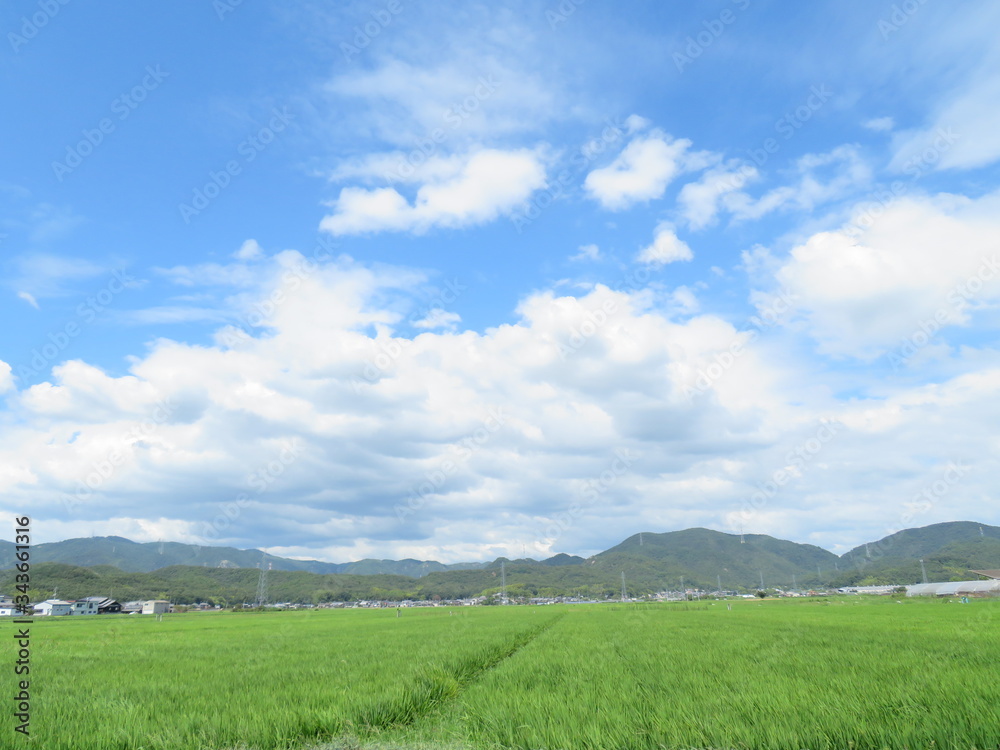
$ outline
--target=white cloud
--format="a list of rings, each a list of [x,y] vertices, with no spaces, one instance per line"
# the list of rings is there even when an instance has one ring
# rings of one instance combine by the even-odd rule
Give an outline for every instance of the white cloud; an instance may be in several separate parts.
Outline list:
[[[864,128],[877,132],[887,132],[892,130],[895,125],[894,118],[887,116],[870,119],[863,123]]]
[[[680,286],[673,291],[670,296],[670,301],[673,311],[681,315],[690,315],[699,311],[700,305],[693,291],[689,288],[685,286]]]
[[[19,298],[25,301],[35,309],[40,309],[37,301],[31,293],[23,291],[16,293]]]
[[[722,205],[736,220],[754,220],[775,211],[788,208],[809,211],[819,205],[845,197],[870,183],[872,176],[872,170],[853,145],[841,145],[829,152],[817,154],[807,154],[796,160],[794,177],[798,180],[793,184],[777,187],[756,198],[742,191],[723,192],[718,195]]]
[[[627,133],[630,135],[648,128],[653,123],[649,119],[636,114],[632,114],[626,118],[625,122]]]
[[[434,65],[414,64],[398,58],[384,59],[374,70],[345,73],[332,79],[328,86],[329,93],[354,101],[345,117],[355,131],[370,132],[382,142],[410,148],[417,142],[426,141],[431,144],[447,142],[452,150],[456,145],[538,130],[555,112],[553,94],[537,73],[526,69],[517,56],[502,52],[495,58],[462,48],[452,50],[448,58]]]
[[[994,163],[1000,158],[1000,130],[996,126],[1000,111],[1000,72],[996,63],[992,61],[944,103],[926,127],[901,133],[894,138],[894,154],[889,168],[908,174],[918,176],[929,171],[944,169],[970,169]]]
[[[247,239],[233,255],[234,258],[244,261],[250,261],[260,259],[264,254],[262,249],[255,239]]]
[[[719,209],[719,204],[725,195],[739,190],[759,175],[755,167],[747,165],[740,166],[736,161],[731,161],[726,164],[707,170],[698,181],[684,185],[678,196],[678,202],[682,214],[692,229],[699,229],[709,225],[714,219]]]
[[[872,359],[920,332],[922,325],[934,329],[969,323],[975,312],[1000,300],[1000,269],[992,270],[997,262],[996,238],[1000,232],[1000,193],[974,200],[944,194],[931,198],[917,197],[902,199],[883,209],[878,219],[861,232],[846,230],[818,233],[792,251],[791,256],[776,273],[778,284],[800,296],[799,311],[825,352]]]
[[[0,361],[0,394],[15,389],[11,366],[7,363],[1,360]]]
[[[689,246],[676,236],[673,225],[665,222],[657,226],[652,244],[642,249],[637,257],[637,261],[649,265],[661,266],[678,261],[688,261],[693,259],[693,254]]]
[[[448,179],[460,172],[467,157],[455,154],[447,155],[425,154],[423,150],[417,149],[409,152],[397,151],[369,154],[342,162],[333,172],[330,177],[331,181],[341,182],[356,179],[369,183],[410,184],[418,184]]]
[[[394,188],[363,189],[359,188],[344,188],[333,205],[334,213],[322,219],[321,229],[339,235],[384,231],[411,231],[419,234],[435,226],[454,228],[487,222],[525,202],[534,191],[545,186],[545,169],[537,153],[527,150],[503,151],[492,149],[483,149],[468,156],[457,172],[453,170],[440,179],[426,183],[419,188],[412,204]]]
[[[108,272],[106,268],[99,265],[90,260],[42,253],[36,253],[15,259],[17,271],[8,284],[30,295],[34,298],[61,297],[68,295],[79,282],[92,279]]]
[[[414,327],[424,329],[431,330],[440,328],[450,330],[454,330],[459,322],[461,322],[461,316],[456,313],[437,308],[432,310],[423,318],[413,323]]]
[[[750,357],[740,363],[742,375],[718,386],[717,397],[694,412],[682,389],[737,334],[730,325],[706,317],[679,324],[648,310],[644,298],[598,287],[580,299],[543,293],[522,300],[518,322],[480,333],[441,330],[456,320],[449,314],[429,315],[427,331],[407,340],[392,331],[400,315],[372,306],[384,288],[416,278],[411,272],[373,271],[339,261],[322,265],[290,291],[269,319],[267,336],[218,337],[217,344],[203,347],[160,339],[119,378],[78,360],[55,367],[51,379],[12,396],[23,422],[0,437],[0,465],[18,467],[17,472],[0,476],[11,504],[34,498],[38,518],[63,517],[62,535],[86,534],[93,528],[165,529],[169,538],[191,538],[242,492],[250,498],[223,537],[210,541],[239,544],[266,532],[273,545],[321,550],[334,559],[350,558],[361,545],[386,555],[430,544],[444,560],[467,556],[473,538],[484,555],[481,515],[489,507],[507,518],[494,533],[534,544],[547,522],[588,479],[601,474],[619,446],[643,456],[644,465],[607,495],[625,498],[635,482],[682,470],[691,430],[704,430],[709,441],[718,410],[744,411],[762,398],[740,396],[746,384],[762,382],[753,372],[767,365]],[[396,507],[429,481],[423,505],[401,524]],[[734,429],[728,441],[749,439],[757,428],[755,417]],[[619,515],[594,507],[594,521],[625,528]],[[259,272],[277,284],[284,274],[262,263]],[[438,484],[436,473],[445,460],[458,467]],[[104,478],[98,470],[113,454],[122,456]],[[674,301],[690,309],[691,298],[679,289]],[[595,309],[605,321],[591,330]],[[296,259],[286,252],[285,268],[294,268]],[[577,548],[581,543],[566,539],[560,547]]]
[[[569,258],[570,261],[595,261],[599,260],[601,256],[599,248],[596,244],[587,244],[579,247],[577,253]]]
[[[653,130],[648,135],[634,138],[610,165],[592,170],[585,179],[585,187],[590,196],[601,203],[604,208],[612,210],[623,210],[637,203],[645,202],[662,197],[668,184],[682,172],[705,167],[712,158],[704,153],[689,153],[692,142],[687,139],[675,139],[659,130]]]
[[[255,267],[261,290],[282,290],[282,302],[269,316],[266,334],[228,338],[222,330],[212,346],[158,340],[119,377],[77,360],[54,368],[51,380],[17,393],[1,374],[17,419],[0,434],[0,485],[9,511],[28,505],[54,538],[109,533],[245,546],[267,545],[306,557],[340,561],[368,556],[483,560],[524,544],[534,552],[598,550],[634,532],[637,521],[650,528],[725,527],[756,490],[825,419],[838,426],[836,439],[745,521],[747,529],[803,539],[820,513],[847,543],[873,538],[900,514],[886,497],[912,497],[942,469],[915,461],[943,433],[974,472],[920,521],[977,516],[989,477],[995,475],[995,446],[981,439],[1000,418],[993,394],[1000,380],[1000,356],[938,385],[839,402],[814,385],[816,362],[797,365],[776,339],[756,339],[714,315],[699,314],[692,289],[675,288],[664,310],[642,289],[628,295],[599,285],[580,298],[540,292],[520,301],[517,321],[481,332],[428,329],[408,339],[393,330],[402,317],[386,290],[415,291],[425,280],[408,269],[370,269],[342,258],[319,263],[290,287],[282,279],[307,259],[288,250]],[[884,248],[876,232],[894,235],[924,215],[900,244],[922,234],[939,246],[949,217],[971,226],[949,235],[960,245],[995,234],[996,205],[939,198],[932,213],[925,201],[887,219],[865,239],[892,269],[908,294],[925,289],[914,277],[928,260],[928,247],[911,248],[913,269],[906,267],[907,250]],[[824,292],[821,277],[845,296],[851,277],[864,289],[871,282],[864,263],[839,253],[798,253],[785,265],[811,316],[822,306],[804,295]],[[572,527],[553,538],[546,530],[617,457],[624,450],[631,464]],[[209,525],[229,504],[239,511],[221,535]],[[483,527],[484,513],[498,523]]]

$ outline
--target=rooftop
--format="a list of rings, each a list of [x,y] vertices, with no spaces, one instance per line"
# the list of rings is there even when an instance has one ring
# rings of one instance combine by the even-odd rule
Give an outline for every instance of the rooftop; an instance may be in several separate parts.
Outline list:
[[[994,579],[1000,579],[1000,570],[994,569],[992,570],[971,570],[970,572],[989,578]]]

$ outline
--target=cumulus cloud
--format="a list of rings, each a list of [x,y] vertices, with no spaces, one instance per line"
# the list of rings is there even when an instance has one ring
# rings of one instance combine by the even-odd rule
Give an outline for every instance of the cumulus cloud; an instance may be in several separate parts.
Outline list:
[[[244,261],[256,260],[263,257],[263,250],[255,239],[247,239],[233,255],[234,258]]]
[[[378,307],[387,286],[414,289],[419,277],[404,269],[374,271],[342,259],[319,263],[292,287],[280,287],[287,274],[265,262],[258,271],[284,292],[263,328],[221,329],[211,346],[159,340],[120,377],[78,360],[56,365],[49,379],[12,396],[24,421],[0,438],[0,465],[18,468],[0,476],[10,504],[32,498],[39,518],[59,517],[79,533],[108,533],[125,528],[170,529],[172,537],[247,545],[264,533],[278,546],[312,549],[313,555],[346,560],[362,550],[380,550],[383,556],[421,548],[423,555],[453,560],[471,554],[458,541],[476,539],[479,558],[490,544],[519,539],[538,555],[556,547],[580,549],[584,538],[548,539],[543,532],[552,517],[624,449],[637,457],[632,476],[607,492],[609,503],[628,496],[637,484],[684,471],[697,453],[716,441],[714,424],[728,412],[747,414],[722,442],[751,445],[760,424],[750,411],[761,397],[744,392],[748,384],[767,382],[766,363],[749,356],[739,364],[741,375],[719,383],[712,396],[696,407],[683,390],[738,334],[730,325],[707,316],[678,323],[650,309],[644,296],[597,287],[580,299],[541,292],[521,301],[517,322],[480,332],[449,330],[455,319],[446,313],[427,316],[425,331],[407,339],[395,330],[400,314]],[[239,515],[223,533],[211,530],[211,519],[240,498]],[[624,536],[628,523],[603,506],[593,508],[595,522],[610,522]],[[483,536],[482,514],[497,514],[496,540]],[[282,269],[299,268],[306,259],[289,251],[280,255]],[[679,292],[675,302],[690,309],[691,297]]]
[[[872,539],[901,512],[893,502],[933,480],[942,466],[919,466],[913,459],[934,435],[949,434],[978,477],[995,475],[995,451],[972,438],[1000,418],[994,398],[1000,362],[980,362],[975,371],[932,388],[908,389],[842,402],[817,391],[779,343],[699,310],[693,291],[679,286],[663,308],[644,289],[621,293],[599,285],[577,298],[543,290],[521,300],[515,321],[480,332],[450,330],[446,313],[408,337],[397,330],[402,315],[388,291],[412,295],[425,280],[407,268],[369,268],[342,257],[315,261],[289,250],[255,265],[264,299],[278,299],[263,325],[220,329],[211,345],[158,339],[119,376],[78,360],[57,365],[48,380],[19,392],[0,374],[17,419],[0,434],[0,487],[6,512],[30,504],[51,539],[95,533],[245,546],[264,545],[297,556],[340,561],[368,556],[482,560],[505,554],[597,551],[643,527],[665,529],[699,525],[722,528],[738,517],[745,529],[799,538],[814,530],[816,512],[828,519],[826,545]],[[934,217],[922,204],[872,230],[867,246],[892,256],[874,232],[897,232],[920,214],[928,217],[904,241],[948,219],[981,227],[952,237],[964,243],[994,231],[995,207],[943,200]],[[821,289],[820,273],[843,294],[866,263],[834,253],[826,266],[812,249],[793,255],[782,280],[806,293]],[[747,499],[824,424],[833,425],[836,434],[781,492],[751,507]],[[920,521],[975,516],[984,487],[972,479]],[[554,519],[596,485],[600,502],[587,504],[576,526],[554,527]],[[601,485],[601,476],[624,454],[629,464],[613,483]],[[903,282],[912,288],[927,251],[921,247]],[[808,299],[806,313],[819,317],[821,305]],[[840,256],[853,272],[837,269]],[[861,491],[850,482],[865,475]]]
[[[419,234],[435,226],[454,228],[487,222],[525,202],[534,191],[546,186],[545,169],[538,154],[524,149],[509,151],[484,149],[471,154],[461,162],[451,161],[451,169],[419,187],[412,204],[394,188],[367,189],[351,187],[342,189],[333,206],[334,212],[322,220],[320,228],[335,235],[344,235],[383,231],[411,231]]]
[[[675,233],[673,225],[668,223],[662,223],[657,226],[652,244],[642,249],[637,256],[637,261],[649,265],[660,266],[679,261],[688,261],[693,259],[693,254],[689,246],[683,241],[679,239]]]
[[[12,372],[11,366],[7,363],[0,360],[0,394],[11,390],[15,387]]]
[[[635,137],[610,165],[590,171],[585,180],[585,190],[606,209],[617,211],[625,209],[637,203],[645,202],[662,197],[668,184],[682,172],[705,167],[710,161],[708,154],[689,152],[692,142],[687,139],[675,139],[659,130],[653,130],[647,135]]]
[[[1000,285],[996,241],[1000,227],[1000,194],[995,193],[976,200],[950,195],[905,198],[878,210],[878,218],[862,217],[863,230],[854,224],[839,231],[817,233],[795,249],[775,275],[780,285],[800,296],[799,314],[808,324],[808,330],[826,352],[865,358],[876,357],[928,327],[933,331],[968,323],[976,312],[994,304],[1000,297]]]
[[[740,164],[734,160],[724,165],[707,170],[697,181],[684,185],[678,196],[678,204],[682,215],[692,229],[700,229],[712,223],[719,209],[719,204],[726,195],[740,190],[759,175],[755,167]]]

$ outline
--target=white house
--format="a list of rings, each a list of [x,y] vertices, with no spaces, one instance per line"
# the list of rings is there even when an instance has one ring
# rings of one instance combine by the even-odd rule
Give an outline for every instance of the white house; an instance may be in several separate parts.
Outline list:
[[[0,603],[0,616],[12,616],[20,614],[19,610],[12,604],[8,603]]]
[[[142,608],[142,614],[153,614],[157,615],[167,613],[169,612],[171,606],[169,601],[163,600],[151,600],[144,602]]]
[[[75,601],[72,604],[72,615],[94,615],[98,614],[98,608],[99,598],[93,597],[95,598],[87,598]]]
[[[67,601],[55,599],[50,599],[35,605],[34,604],[35,614],[41,616],[69,615],[72,614],[72,603]]]

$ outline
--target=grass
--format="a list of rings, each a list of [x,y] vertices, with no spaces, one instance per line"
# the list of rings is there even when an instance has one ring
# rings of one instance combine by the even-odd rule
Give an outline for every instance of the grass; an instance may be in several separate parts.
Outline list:
[[[264,614],[196,614],[153,617],[37,618],[32,628],[32,745],[49,749],[258,749],[318,747],[591,749],[702,748],[857,748],[1000,748],[1000,687],[995,666],[1000,647],[1000,601],[975,601],[968,605],[935,601],[835,598],[819,600],[683,604],[411,609],[397,619],[394,610],[343,610]],[[13,695],[13,668],[3,671],[4,689]],[[0,738],[14,736],[12,723]]]

